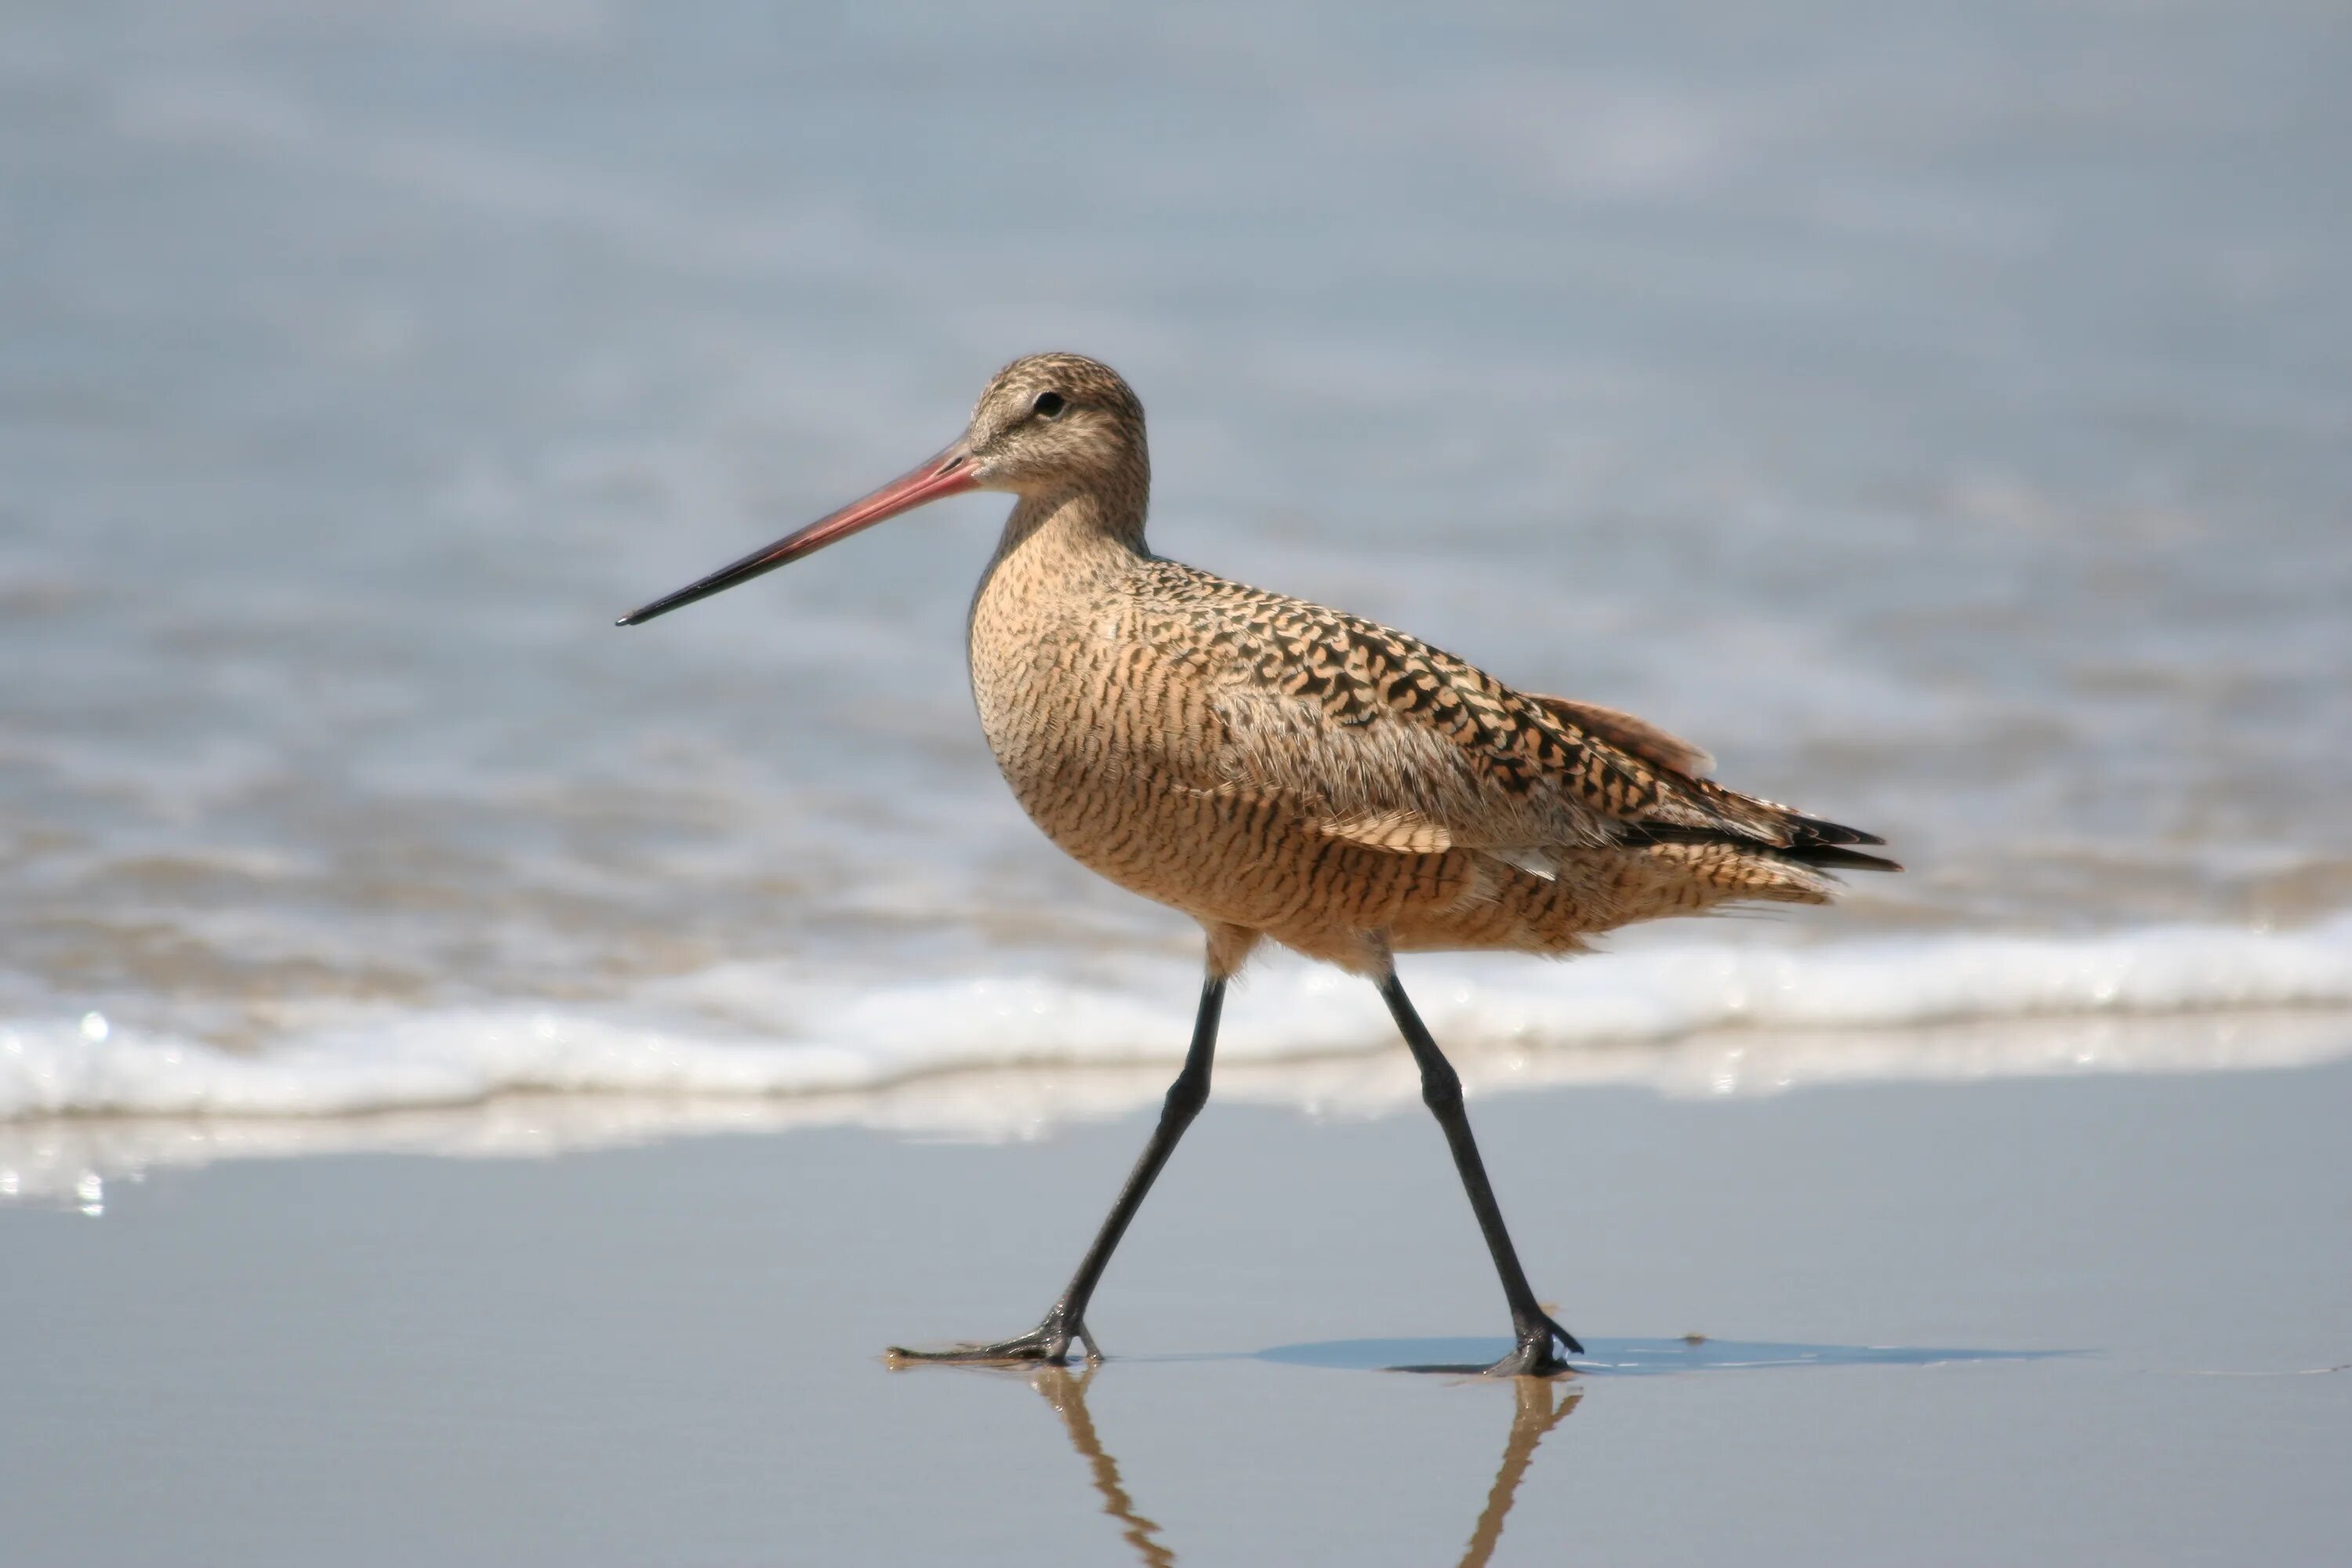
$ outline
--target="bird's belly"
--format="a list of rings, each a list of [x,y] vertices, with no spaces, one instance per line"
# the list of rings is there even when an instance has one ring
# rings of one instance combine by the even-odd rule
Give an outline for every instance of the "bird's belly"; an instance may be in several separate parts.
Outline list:
[[[1047,837],[1080,864],[1132,891],[1183,911],[1204,922],[1258,931],[1310,954],[1352,963],[1368,935],[1382,934],[1476,902],[1488,874],[1474,857],[1463,854],[1400,855],[1328,835],[1276,802],[1171,781],[1145,769],[1106,765],[1081,756],[1066,756],[1046,766],[1004,770],[1017,799]]]
[[[1006,781],[1026,813],[1063,852],[1106,879],[1213,927],[1238,928],[1353,971],[1376,973],[1392,951],[1492,950],[1549,952],[1575,952],[1587,933],[1647,916],[1622,910],[1605,865],[1585,877],[1548,881],[1472,850],[1404,853],[1332,836],[1277,799],[1218,786],[1190,754],[1139,746],[1134,737],[1189,733],[1182,704],[1146,711],[1149,681],[1009,681],[974,663],[984,728]]]

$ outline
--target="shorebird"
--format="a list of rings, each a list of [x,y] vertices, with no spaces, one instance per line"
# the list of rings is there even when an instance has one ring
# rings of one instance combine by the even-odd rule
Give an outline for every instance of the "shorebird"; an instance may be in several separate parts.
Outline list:
[[[1034,1329],[1006,1340],[892,1356],[898,1360],[1064,1363],[1076,1342],[1100,1360],[1085,1315],[1112,1252],[1207,1095],[1226,984],[1265,940],[1369,979],[1377,986],[1418,1066],[1424,1101],[1440,1124],[1503,1288],[1516,1340],[1490,1373],[1551,1376],[1583,1348],[1538,1302],[1505,1226],[1464,1109],[1461,1083],[1398,981],[1399,952],[1496,950],[1563,956],[1617,926],[1748,900],[1824,903],[1835,893],[1831,870],[1899,868],[1853,847],[1884,840],[1710,782],[1706,752],[1630,714],[1596,704],[1523,692],[1412,637],[1341,612],[1230,582],[1153,553],[1144,537],[1150,477],[1142,405],[1125,381],[1099,361],[1052,353],[1015,360],[989,381],[961,438],[874,493],[621,618],[631,626],[734,586],[940,497],[982,489],[1017,498],[969,610],[971,689],[989,745],[1019,803],[1059,848],[1113,882],[1192,916],[1206,931],[1206,971],[1189,1049],[1149,1142],[1071,1280]]]

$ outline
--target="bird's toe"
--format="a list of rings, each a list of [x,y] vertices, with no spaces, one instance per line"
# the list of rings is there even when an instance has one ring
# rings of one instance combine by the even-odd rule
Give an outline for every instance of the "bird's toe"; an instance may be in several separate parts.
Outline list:
[[[1572,1356],[1583,1354],[1583,1346],[1574,1336],[1547,1316],[1537,1324],[1521,1331],[1513,1351],[1486,1369],[1486,1375],[1552,1377],[1572,1373],[1573,1367],[1554,1350],[1555,1343]]]
[[[1050,1316],[1034,1330],[1008,1339],[982,1343],[967,1343],[941,1350],[928,1351],[892,1346],[885,1353],[893,1367],[919,1363],[984,1365],[1064,1364],[1068,1361],[1074,1337],[1085,1345],[1087,1361],[1097,1363],[1103,1356],[1082,1322],[1066,1322]]]

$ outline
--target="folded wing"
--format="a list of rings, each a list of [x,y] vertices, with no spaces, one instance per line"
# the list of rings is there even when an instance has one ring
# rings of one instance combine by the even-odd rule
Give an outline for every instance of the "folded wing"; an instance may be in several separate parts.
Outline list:
[[[1580,850],[1672,845],[1731,847],[1822,868],[1896,869],[1893,862],[1852,848],[1881,838],[1717,785],[1705,776],[1711,761],[1702,750],[1634,716],[1597,704],[1517,692],[1462,660],[1392,629],[1311,605],[1209,579],[1156,617],[1157,641],[1171,656],[1201,667],[1224,738],[1204,786],[1279,795],[1328,835],[1404,854],[1481,848],[1532,868]]]

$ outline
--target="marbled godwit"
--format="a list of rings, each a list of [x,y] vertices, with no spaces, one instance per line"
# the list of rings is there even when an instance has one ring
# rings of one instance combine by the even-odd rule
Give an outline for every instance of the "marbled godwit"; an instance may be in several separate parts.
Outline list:
[[[1371,979],[1413,1056],[1504,1289],[1517,1343],[1492,1373],[1551,1374],[1582,1348],[1538,1302],[1507,1234],[1465,1116],[1460,1082],[1398,982],[1396,952],[1492,949],[1564,955],[1597,931],[1745,900],[1825,903],[1835,890],[1828,868],[1896,868],[1852,847],[1883,840],[1710,783],[1705,752],[1630,715],[1596,705],[1523,693],[1411,637],[1333,610],[1228,582],[1152,553],[1144,540],[1150,470],[1142,406],[1124,380],[1099,362],[1058,353],[1017,360],[990,381],[961,439],[874,494],[623,618],[632,626],[732,586],[938,497],[985,488],[1018,497],[970,609],[969,647],[973,693],[987,738],[1013,794],[1047,836],[1078,861],[1122,886],[1193,916],[1207,932],[1206,973],[1189,1051],[1146,1148],[1068,1286],[1035,1329],[1011,1339],[905,1359],[1062,1362],[1075,1339],[1099,1358],[1084,1314],[1112,1251],[1206,1095],[1225,984],[1263,939]]]

